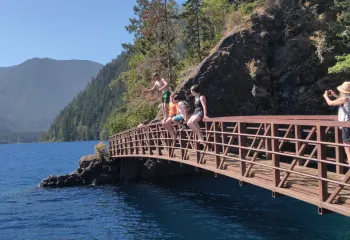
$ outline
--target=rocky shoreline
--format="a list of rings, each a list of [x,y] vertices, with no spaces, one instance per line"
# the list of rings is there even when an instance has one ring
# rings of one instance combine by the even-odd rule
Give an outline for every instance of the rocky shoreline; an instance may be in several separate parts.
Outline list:
[[[99,185],[111,185],[127,181],[137,181],[154,179],[175,176],[196,175],[200,175],[201,171],[191,166],[170,161],[163,160],[134,158],[122,159],[114,159],[102,158],[97,154],[83,156],[79,161],[79,167],[73,172],[58,176],[50,176],[42,181],[38,186],[45,188],[70,187],[92,185],[96,186]]]

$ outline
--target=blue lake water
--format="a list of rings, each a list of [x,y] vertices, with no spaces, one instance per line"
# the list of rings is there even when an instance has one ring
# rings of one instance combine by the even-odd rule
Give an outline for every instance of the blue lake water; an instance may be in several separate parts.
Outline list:
[[[304,239],[350,239],[350,219],[338,214],[319,216],[316,207],[287,197],[272,199],[271,192],[249,185],[240,188],[236,180],[218,176],[180,177],[160,181],[122,184],[114,186],[53,189],[41,189],[37,187],[41,180],[51,174],[62,174],[76,170],[80,156],[93,152],[94,142],[76,142],[71,143],[20,144],[8,145],[0,145],[0,240],[15,239],[157,239]]]

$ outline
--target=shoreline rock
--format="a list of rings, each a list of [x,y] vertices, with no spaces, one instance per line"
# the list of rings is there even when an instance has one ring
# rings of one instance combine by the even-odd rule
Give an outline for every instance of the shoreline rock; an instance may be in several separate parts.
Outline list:
[[[125,181],[136,181],[170,177],[171,176],[200,175],[201,171],[196,171],[194,167],[184,164],[163,160],[134,158],[124,159],[106,159],[102,160],[97,154],[83,156],[79,161],[79,167],[74,171],[70,173],[57,176],[51,175],[40,182],[39,186],[45,188],[51,188],[68,187],[92,185],[113,185]]]

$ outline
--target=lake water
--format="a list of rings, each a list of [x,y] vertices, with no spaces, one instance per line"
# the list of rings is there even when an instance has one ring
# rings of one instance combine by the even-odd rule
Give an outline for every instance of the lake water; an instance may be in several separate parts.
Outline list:
[[[62,174],[76,170],[80,156],[93,152],[94,142],[77,142],[71,143],[21,144],[0,145],[0,240],[27,239],[170,239],[308,239],[350,239],[350,219],[339,214],[317,215],[317,207],[286,197],[272,199],[271,192],[249,185],[240,188],[236,180],[218,176],[192,177],[178,177],[160,181],[122,184],[114,186],[53,189],[41,189],[37,187],[41,180],[51,174]]]

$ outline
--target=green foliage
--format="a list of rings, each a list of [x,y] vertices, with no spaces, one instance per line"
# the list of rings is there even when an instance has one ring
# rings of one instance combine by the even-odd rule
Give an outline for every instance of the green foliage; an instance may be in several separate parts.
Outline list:
[[[203,40],[203,35],[207,35],[206,33],[209,29],[208,25],[208,21],[202,10],[202,0],[187,0],[183,5],[183,10],[180,16],[184,21],[185,24],[183,30],[183,36],[187,52],[188,57],[193,59],[197,58],[200,62],[202,59],[202,47],[201,47]]]
[[[239,11],[241,15],[246,16],[251,15],[256,8],[263,2],[261,0],[259,1],[248,1],[239,5],[238,10]]]
[[[335,4],[334,8],[337,12],[337,21],[338,25],[337,28],[338,32],[337,36],[342,40],[342,44],[343,44],[348,48],[350,48],[350,0],[335,0],[334,3]]]
[[[147,121],[154,119],[157,113],[157,104],[150,105],[145,102],[140,102],[139,104],[135,104],[127,108],[126,113],[120,110],[113,113],[109,118],[106,124],[106,129],[108,129],[110,135],[119,132],[123,131],[127,129],[135,127],[142,122]]]
[[[203,0],[203,14],[208,17],[210,24],[211,35],[209,35],[208,39],[207,37],[203,44],[203,48],[205,49],[207,54],[211,51],[209,50],[214,47],[221,38],[222,38],[225,31],[226,21],[226,17],[234,8],[234,6],[227,0]]]
[[[336,57],[337,61],[336,65],[330,68],[329,68],[328,72],[331,74],[338,73],[349,73],[350,71],[350,54],[343,56],[338,56]]]

